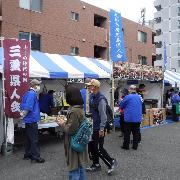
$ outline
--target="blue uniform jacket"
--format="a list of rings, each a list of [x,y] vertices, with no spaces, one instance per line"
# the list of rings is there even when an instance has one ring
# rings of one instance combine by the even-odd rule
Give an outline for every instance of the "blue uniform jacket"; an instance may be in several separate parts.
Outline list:
[[[180,96],[178,94],[174,94],[172,97],[171,101],[173,105],[174,105],[180,102]]]
[[[53,99],[53,95],[52,95],[48,93],[41,95],[39,99],[39,101],[40,111],[44,113],[49,114],[51,111],[51,107],[55,106],[54,105]]]
[[[21,110],[27,110],[28,112],[28,113],[23,119],[24,122],[27,123],[31,123],[38,122],[40,119],[40,111],[39,104],[37,96],[37,93],[33,90],[29,90],[29,91],[25,93],[22,99],[21,108]]]
[[[132,93],[134,94],[130,94],[126,96],[125,97],[120,103],[120,108],[123,108],[124,110],[124,118],[125,122],[141,122],[142,120],[142,103],[141,98],[138,94]]]
[[[86,99],[87,89],[83,88],[85,89],[81,89],[80,91],[83,101],[83,106],[85,113],[86,111]]]

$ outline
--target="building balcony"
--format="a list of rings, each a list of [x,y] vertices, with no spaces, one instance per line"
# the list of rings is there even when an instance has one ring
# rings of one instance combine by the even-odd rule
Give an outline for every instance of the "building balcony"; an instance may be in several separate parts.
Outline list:
[[[162,35],[158,35],[160,36],[155,36],[154,38],[154,42],[158,42],[162,41]]]
[[[154,7],[156,8],[160,6],[161,6],[161,0],[155,0],[154,3]]]
[[[95,25],[94,30],[94,41],[95,39],[97,44],[106,45],[108,44],[108,39],[109,41],[108,36],[108,30],[103,28],[97,27]]]
[[[156,48],[156,54],[162,54],[163,52],[163,48]]]
[[[155,61],[154,62],[154,66],[158,67],[156,66],[160,67],[163,67],[163,60],[157,60]]]
[[[162,60],[162,54],[156,54],[156,60]]]
[[[154,13],[154,18],[157,19],[161,17],[162,17],[162,12],[160,11],[158,11]]]
[[[154,30],[157,30],[162,29],[162,23],[155,23],[154,26]]]

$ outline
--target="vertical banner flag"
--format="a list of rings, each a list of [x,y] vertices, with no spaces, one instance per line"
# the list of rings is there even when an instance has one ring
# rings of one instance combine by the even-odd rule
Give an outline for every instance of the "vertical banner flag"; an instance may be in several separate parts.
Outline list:
[[[22,96],[28,89],[29,87],[29,65],[30,49],[30,45],[29,41],[25,40],[6,39],[3,41],[4,55],[4,81],[5,101],[5,113],[8,117],[12,118],[16,118],[20,117],[20,104]]]
[[[164,41],[164,70],[166,70],[167,66],[167,56],[166,47],[166,43]]]
[[[115,62],[122,61],[126,61],[126,55],[124,41],[124,34],[122,28],[122,23],[121,14],[113,10],[110,10],[110,50],[111,60]]]

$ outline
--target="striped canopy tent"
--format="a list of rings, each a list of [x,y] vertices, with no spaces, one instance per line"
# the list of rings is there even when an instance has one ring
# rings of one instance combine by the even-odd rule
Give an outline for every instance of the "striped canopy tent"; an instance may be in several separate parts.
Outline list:
[[[31,51],[30,60],[30,77],[34,77],[39,78],[37,77],[46,78],[58,78],[62,79],[73,78],[110,78],[111,76],[111,65],[109,61],[100,60],[96,59],[89,58],[76,56],[72,56],[55,54],[44,53],[36,51]],[[3,48],[0,48],[0,57],[1,71],[2,73]]]
[[[168,82],[172,84],[176,83],[180,83],[180,74],[169,70],[166,70],[164,73],[164,78],[165,82]]]

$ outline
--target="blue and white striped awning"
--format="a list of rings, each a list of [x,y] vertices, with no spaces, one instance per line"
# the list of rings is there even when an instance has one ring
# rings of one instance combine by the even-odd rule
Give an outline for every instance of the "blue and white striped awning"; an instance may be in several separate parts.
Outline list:
[[[64,79],[69,78],[110,78],[111,76],[111,66],[109,61],[87,58],[85,57],[73,56],[54,54],[44,53],[36,51],[31,51],[30,62],[30,77],[52,78],[60,78]],[[1,47],[0,54],[0,64],[2,64],[3,55]]]
[[[164,80],[169,82],[170,83],[174,83],[172,84],[176,83],[180,83],[180,74],[172,71],[166,70],[164,73]]]

